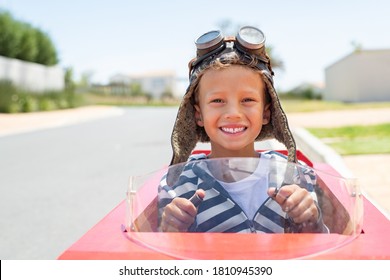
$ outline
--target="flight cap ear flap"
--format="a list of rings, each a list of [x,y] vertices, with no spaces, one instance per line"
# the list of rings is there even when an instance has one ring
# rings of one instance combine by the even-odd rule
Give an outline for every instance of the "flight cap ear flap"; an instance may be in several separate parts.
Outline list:
[[[174,126],[171,137],[171,143],[173,151],[172,159],[170,165],[171,165],[186,161],[195,147],[198,141],[197,130],[197,126],[195,118],[195,109],[191,102],[192,94],[193,90],[189,88],[180,105]]]
[[[281,106],[280,101],[271,81],[267,77],[266,75],[263,75],[263,79],[267,88],[267,91],[271,100],[271,104],[270,108],[271,112],[271,120],[268,124],[264,125],[261,132],[256,140],[263,140],[273,138],[284,144],[288,152],[288,160],[291,162],[297,162],[296,149],[296,144],[288,123],[287,117]]]

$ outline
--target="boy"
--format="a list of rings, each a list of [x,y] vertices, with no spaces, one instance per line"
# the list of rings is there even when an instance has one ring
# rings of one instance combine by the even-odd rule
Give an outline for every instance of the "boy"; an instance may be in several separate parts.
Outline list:
[[[264,45],[265,38],[262,32],[256,28],[247,26],[240,29],[236,37],[223,38],[219,31],[212,31],[204,34],[196,41],[198,57],[190,62],[190,84],[180,106],[172,135],[173,158],[170,165],[188,161],[193,163],[203,159],[236,158],[260,158],[258,165],[265,160],[277,159],[285,161],[285,157],[277,153],[258,153],[255,149],[255,141],[271,138],[275,138],[286,146],[288,153],[288,162],[297,163],[295,143],[288,126],[287,119],[282,109],[273,85],[271,64]],[[182,168],[173,167],[159,185],[159,223],[161,231],[225,232],[326,232],[313,188],[316,179],[307,173],[309,179],[303,188],[290,181],[284,183],[282,188],[269,187],[273,182],[265,178],[266,190],[254,182],[261,178],[251,181],[247,179],[245,184],[224,181],[215,179],[216,173],[206,165],[202,169],[200,164],[188,164]],[[211,154],[189,157],[198,141],[211,143]],[[195,194],[202,201],[198,208],[188,199]],[[174,198],[168,196],[167,188],[181,194]],[[211,179],[213,183],[204,184],[206,177]]]

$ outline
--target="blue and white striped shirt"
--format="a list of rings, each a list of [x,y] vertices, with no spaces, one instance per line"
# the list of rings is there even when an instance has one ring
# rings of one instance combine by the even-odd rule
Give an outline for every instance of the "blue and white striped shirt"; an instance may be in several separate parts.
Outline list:
[[[197,189],[203,189],[205,192],[205,198],[198,208],[198,212],[194,222],[188,229],[189,232],[223,232],[246,233],[254,232],[257,233],[284,233],[288,227],[291,233],[291,220],[283,210],[279,204],[271,198],[267,198],[257,211],[254,217],[248,217],[240,207],[212,174],[208,161],[203,161],[208,157],[203,154],[192,155],[181,171],[177,181],[173,185],[168,187],[174,190],[177,196],[189,199]],[[267,158],[270,162],[270,168],[268,180],[269,187],[279,187],[283,184],[284,176],[279,176],[282,172],[285,176],[287,159],[284,155],[273,151],[261,153],[261,158]],[[317,198],[313,188],[316,183],[316,177],[312,169],[303,167],[294,168],[291,174],[292,182],[308,190],[317,202]],[[164,207],[172,201],[172,197],[167,192],[167,173],[162,179],[160,183],[158,192],[159,222],[160,223]]]

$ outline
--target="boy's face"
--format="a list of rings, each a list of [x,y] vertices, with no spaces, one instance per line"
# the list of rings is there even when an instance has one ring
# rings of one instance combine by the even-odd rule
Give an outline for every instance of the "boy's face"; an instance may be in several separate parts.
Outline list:
[[[270,121],[270,113],[269,104],[265,104],[265,85],[259,74],[246,67],[237,65],[233,65],[224,69],[210,69],[205,72],[199,83],[198,97],[199,103],[195,105],[196,111],[195,116],[198,125],[203,127],[210,139],[212,157],[228,157],[235,156],[250,157],[255,156],[254,143],[262,128],[262,126]]]

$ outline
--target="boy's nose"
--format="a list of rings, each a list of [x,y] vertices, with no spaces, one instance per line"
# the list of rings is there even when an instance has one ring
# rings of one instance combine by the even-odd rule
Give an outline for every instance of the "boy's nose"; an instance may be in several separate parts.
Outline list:
[[[242,115],[241,107],[240,104],[234,103],[229,103],[227,107],[226,105],[225,118],[228,119],[240,119]]]

